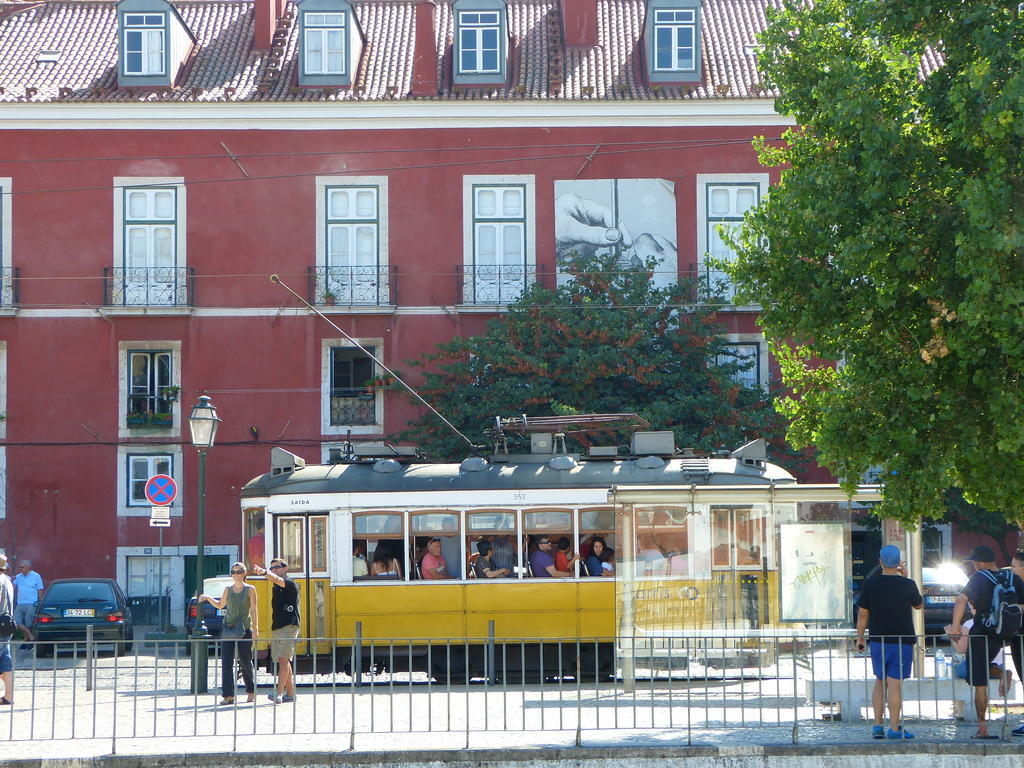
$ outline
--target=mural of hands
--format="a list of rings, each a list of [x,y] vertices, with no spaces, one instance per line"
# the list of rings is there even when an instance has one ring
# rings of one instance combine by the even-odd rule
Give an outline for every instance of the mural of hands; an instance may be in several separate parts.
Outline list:
[[[562,256],[572,251],[592,252],[598,248],[609,247],[619,245],[625,247],[632,245],[632,239],[625,227],[617,226],[611,209],[603,203],[583,198],[575,193],[567,193],[558,196],[555,202],[555,225],[557,253]]]
[[[622,254],[621,262],[624,266],[633,267],[644,267],[652,258],[657,265],[668,263],[673,265],[677,264],[677,252],[676,245],[660,234],[645,233],[636,238],[631,247]]]

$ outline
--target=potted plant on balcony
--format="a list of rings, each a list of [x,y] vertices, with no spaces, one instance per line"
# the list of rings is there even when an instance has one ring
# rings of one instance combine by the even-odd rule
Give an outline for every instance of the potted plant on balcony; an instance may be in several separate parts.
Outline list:
[[[164,428],[171,427],[173,423],[173,413],[169,411],[165,413],[150,413],[149,424],[154,427]]]
[[[131,411],[126,416],[126,426],[129,428],[145,427],[148,422],[148,413],[144,411]]]
[[[180,386],[173,385],[169,385],[162,388],[162,391],[164,399],[172,403],[177,401],[181,388]]]
[[[323,303],[326,305],[335,305],[336,301],[336,296],[331,290],[327,290],[324,294],[323,299]]]

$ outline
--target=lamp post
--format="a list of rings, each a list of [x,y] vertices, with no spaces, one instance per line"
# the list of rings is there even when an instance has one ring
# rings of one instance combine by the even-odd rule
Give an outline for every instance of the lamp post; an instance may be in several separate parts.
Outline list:
[[[207,693],[208,646],[205,640],[205,624],[201,621],[202,611],[199,601],[203,586],[205,535],[205,489],[206,453],[213,445],[218,425],[220,420],[208,395],[202,395],[192,409],[189,418],[192,441],[199,453],[198,486],[197,549],[196,558],[196,621],[193,628],[192,641],[192,692],[196,694]]]

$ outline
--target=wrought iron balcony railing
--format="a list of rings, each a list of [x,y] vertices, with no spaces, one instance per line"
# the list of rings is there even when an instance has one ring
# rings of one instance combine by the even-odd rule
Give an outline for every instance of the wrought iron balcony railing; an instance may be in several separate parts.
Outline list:
[[[383,306],[397,304],[397,268],[392,265],[376,265],[374,266],[318,266],[309,268],[309,294],[311,303],[319,305],[366,306]]]
[[[15,267],[7,267],[5,268],[0,268],[0,308],[9,308],[19,304],[19,268]]]
[[[458,265],[457,270],[459,304],[470,305],[498,305],[507,304],[518,300],[530,285],[538,281],[538,268],[533,265]]]
[[[173,307],[194,305],[194,270],[190,267],[116,267],[104,269],[104,306],[134,306],[145,307],[164,306]]]

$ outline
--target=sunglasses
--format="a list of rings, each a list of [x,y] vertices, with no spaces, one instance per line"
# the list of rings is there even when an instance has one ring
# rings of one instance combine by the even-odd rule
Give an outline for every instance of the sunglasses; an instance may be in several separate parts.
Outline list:
[[[281,564],[278,564],[270,566],[269,570],[279,569],[285,567],[285,565]]]
[[[544,544],[550,544],[551,542],[550,540],[546,539],[539,541],[539,544],[543,545]]]
[[[238,570],[234,569],[230,571],[231,574],[236,575],[240,574],[244,574],[246,572],[243,570]]]

